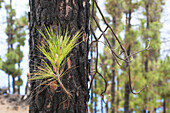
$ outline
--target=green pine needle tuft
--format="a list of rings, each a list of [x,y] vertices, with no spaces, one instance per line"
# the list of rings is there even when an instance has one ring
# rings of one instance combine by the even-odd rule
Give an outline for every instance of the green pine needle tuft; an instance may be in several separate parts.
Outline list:
[[[51,28],[49,28],[45,27],[45,33],[42,32],[38,29],[37,29],[44,39],[45,44],[37,45],[38,50],[46,57],[42,59],[43,64],[39,67],[37,67],[37,70],[33,73],[30,74],[36,76],[31,76],[33,77],[28,80],[35,80],[42,79],[53,78],[58,81],[60,85],[66,93],[69,93],[64,87],[60,80],[60,76],[61,77],[68,72],[68,70],[64,71],[64,68],[67,62],[67,58],[66,58],[71,51],[75,46],[79,44],[77,41],[81,36],[82,32],[81,34],[79,30],[73,37],[71,34],[69,34],[67,30],[62,34],[60,29],[58,29],[55,31]]]

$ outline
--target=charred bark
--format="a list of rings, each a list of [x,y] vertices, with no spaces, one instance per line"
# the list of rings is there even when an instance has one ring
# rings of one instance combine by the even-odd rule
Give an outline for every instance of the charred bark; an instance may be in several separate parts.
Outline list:
[[[84,113],[88,112],[87,105],[89,97],[88,86],[88,57],[87,53],[88,49],[88,41],[84,40],[82,43],[77,46],[72,50],[70,60],[71,58],[71,65],[77,67],[77,68],[70,71],[68,75],[64,75],[61,79],[63,84],[66,89],[72,93],[72,97],[70,101],[67,100],[67,95],[61,90],[63,89],[59,87],[56,92],[51,92],[49,86],[45,85],[37,88],[42,82],[42,80],[31,81],[31,92],[32,90],[31,100],[29,106],[29,113]],[[38,65],[41,66],[41,54],[36,48],[36,46],[42,38],[42,37],[38,32],[35,27],[43,30],[44,25],[48,26],[52,26],[60,24],[62,30],[66,29],[66,26],[73,34],[77,31],[81,29],[85,37],[85,34],[88,38],[89,30],[88,28],[89,24],[89,0],[30,0],[29,3],[30,7],[29,20],[30,40],[29,38],[30,52],[30,62],[29,60],[30,74],[34,71]],[[82,41],[83,39],[78,40]]]

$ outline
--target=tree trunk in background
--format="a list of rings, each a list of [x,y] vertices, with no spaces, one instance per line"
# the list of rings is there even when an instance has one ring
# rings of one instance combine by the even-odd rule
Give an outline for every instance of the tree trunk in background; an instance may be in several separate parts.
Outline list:
[[[15,87],[15,77],[13,75],[12,78],[13,82],[12,82],[13,94],[16,92]]]
[[[18,94],[20,94],[20,86],[18,86]],[[21,79],[20,75],[19,77],[18,75],[18,81],[22,80]],[[20,61],[18,64],[18,68],[20,69]]]
[[[163,100],[164,98],[163,105],[163,113],[166,113],[166,100],[164,95],[164,97]]]
[[[15,87],[15,77],[14,76],[16,75],[12,75],[12,79],[13,83],[12,81],[13,94],[16,92]],[[15,24],[11,21],[13,21],[12,17],[10,15],[10,22],[9,23],[13,29],[13,24]],[[10,33],[8,38],[11,40],[14,38],[12,33]],[[11,42],[10,47],[10,48],[13,52],[13,44]],[[10,0],[11,12],[12,10],[12,0]]]
[[[10,75],[8,73],[8,90],[10,94]]]
[[[109,113],[108,102],[107,100],[105,107],[106,111],[106,113]]]
[[[119,97],[119,93],[118,95],[119,89],[119,77],[117,75],[117,113],[119,113],[119,100],[120,102]]]
[[[157,113],[157,108],[154,108],[154,112]]]
[[[128,80],[125,84],[125,95],[124,99],[125,99],[124,107],[125,113],[129,113],[129,102],[130,90],[129,88],[129,84]],[[127,51],[127,54],[130,55],[130,47],[131,49],[130,45]],[[128,67],[127,66],[127,68],[128,68]]]
[[[124,107],[125,113],[129,113],[129,96],[130,94],[129,83],[127,80],[125,83],[125,95],[124,100],[125,98]],[[126,12],[126,23],[127,27],[126,30],[128,33],[131,27],[131,13],[132,13],[130,8],[127,14]],[[127,49],[127,53],[129,57],[131,50],[131,45],[129,45]],[[126,68],[128,68],[128,65],[126,65]],[[130,4],[131,4],[131,0],[130,0]]]
[[[94,113],[97,113],[97,93],[95,91],[95,104]],[[95,90],[97,87],[96,79],[94,80],[95,84]]]
[[[124,108],[125,112],[123,113],[129,113],[129,96],[130,92],[129,87],[129,83],[127,81],[125,84],[125,96],[124,100],[125,98]]]
[[[111,97],[112,95],[111,104],[111,113],[115,113],[115,103],[114,105],[115,99],[115,70],[112,70],[111,81]],[[112,66],[112,68],[113,68],[113,67]]]
[[[93,86],[92,84],[91,93],[91,105],[92,105],[90,109],[90,113],[93,113]]]
[[[91,54],[91,59],[89,69],[90,73],[89,76],[90,74],[92,79],[92,75],[93,76],[91,71],[93,68],[93,53],[92,55],[93,51],[93,46],[91,49],[90,56]],[[94,103],[93,98],[93,84],[92,82],[91,93],[91,105],[92,105],[90,109],[90,113],[93,113],[93,101]],[[91,36],[91,40],[92,42],[92,38]]]
[[[147,21],[146,25],[147,24],[146,28],[149,29],[149,6],[147,3],[145,6],[146,14],[147,18],[146,22]],[[148,71],[148,65],[149,59],[148,61],[148,56],[146,56],[146,59],[144,63],[145,67],[145,73],[149,72]],[[145,113],[146,113],[147,107],[147,102],[148,98],[146,93],[144,101],[145,105],[143,111]],[[147,79],[146,73],[145,75],[145,79]],[[148,36],[145,38],[148,39]],[[148,89],[145,90],[148,91]],[[146,45],[147,47],[147,44]],[[148,110],[148,112],[149,112],[149,111]]]
[[[29,106],[29,113],[88,113],[88,105],[87,107],[89,97],[88,86],[88,54],[87,56],[88,48],[88,41],[84,40],[81,44],[75,47],[72,52],[71,61],[71,65],[77,67],[76,69],[72,69],[69,74],[62,77],[62,83],[66,89],[72,92],[72,98],[69,102],[65,100],[68,98],[63,91],[51,93],[49,88],[43,88],[46,86],[42,86],[35,90],[33,90],[43,82],[40,80],[31,81],[31,85],[32,97]],[[38,40],[42,40],[42,36],[38,32],[35,27],[43,29],[43,25],[50,26],[60,23],[62,30],[66,29],[67,25],[71,31],[72,29],[72,33],[74,33],[82,28],[84,35],[88,36],[89,32],[88,25],[89,27],[89,11],[90,9],[89,0],[30,0],[29,3],[30,7],[29,20],[30,40],[29,38],[30,52],[30,62],[29,60],[30,73],[32,73],[41,62],[40,58],[41,54],[36,48],[36,45],[39,43]],[[43,92],[39,91],[43,89]],[[78,40],[81,41],[82,39]]]
[[[112,96],[111,103],[111,113],[115,113],[115,103],[114,105],[115,101],[115,68],[114,70],[115,64],[115,60],[113,57],[112,62],[111,73],[112,71],[111,78],[111,98]],[[112,48],[113,47],[115,47],[115,40],[113,36],[111,39]],[[112,17],[112,21],[113,21],[114,28],[116,28],[116,17]]]

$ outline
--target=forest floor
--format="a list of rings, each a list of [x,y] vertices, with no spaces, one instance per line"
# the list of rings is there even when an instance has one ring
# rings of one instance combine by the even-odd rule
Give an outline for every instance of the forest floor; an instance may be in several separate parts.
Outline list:
[[[0,95],[0,113],[29,113],[29,109],[27,104],[24,102],[20,101],[20,97],[18,98],[19,95],[11,94],[13,95]]]

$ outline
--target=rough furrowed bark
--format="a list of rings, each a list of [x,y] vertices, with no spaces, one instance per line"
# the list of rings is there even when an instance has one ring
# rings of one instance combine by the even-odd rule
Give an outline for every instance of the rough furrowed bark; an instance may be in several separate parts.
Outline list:
[[[29,38],[30,50],[30,62],[29,60],[30,74],[35,70],[37,66],[41,66],[41,53],[36,49],[36,45],[42,40],[42,36],[38,32],[35,27],[40,28],[38,29],[43,29],[44,25],[48,26],[52,26],[60,24],[62,30],[68,28],[73,34],[77,31],[81,29],[84,35],[79,41],[84,41],[74,48],[70,54],[71,66],[78,67],[71,70],[68,74],[63,76],[61,80],[64,86],[68,91],[72,93],[72,98],[69,100],[64,92],[62,88],[58,87],[57,91],[52,92],[49,86],[43,85],[39,87],[43,80],[37,80],[31,81],[31,89],[32,93],[30,102],[29,111],[31,113],[83,113],[87,112],[87,105],[89,97],[88,86],[88,58],[87,51],[88,53],[88,41],[85,39],[88,37],[89,31],[88,27],[89,25],[89,11],[90,9],[89,0],[29,0],[30,7],[29,20],[30,40]]]

